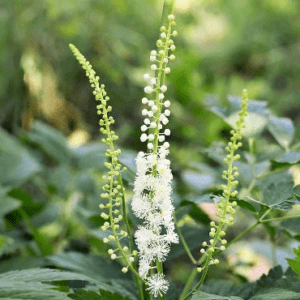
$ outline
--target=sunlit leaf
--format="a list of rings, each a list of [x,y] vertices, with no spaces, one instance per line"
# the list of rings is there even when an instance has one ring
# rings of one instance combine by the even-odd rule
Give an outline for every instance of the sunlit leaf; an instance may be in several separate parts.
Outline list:
[[[287,118],[270,117],[268,124],[268,128],[271,133],[280,145],[284,148],[288,148],[290,145],[293,139],[294,135],[294,126],[291,120]]]

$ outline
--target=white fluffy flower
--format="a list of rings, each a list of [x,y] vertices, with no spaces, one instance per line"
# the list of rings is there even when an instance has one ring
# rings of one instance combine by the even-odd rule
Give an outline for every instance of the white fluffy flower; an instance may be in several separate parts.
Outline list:
[[[147,290],[149,290],[154,297],[161,296],[167,292],[169,286],[168,281],[164,279],[164,275],[160,274],[155,274],[153,275],[147,279],[147,283],[148,287]]]

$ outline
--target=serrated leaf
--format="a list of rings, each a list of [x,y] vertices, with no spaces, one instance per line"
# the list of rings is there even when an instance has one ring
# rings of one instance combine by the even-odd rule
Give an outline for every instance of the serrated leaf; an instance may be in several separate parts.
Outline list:
[[[294,291],[295,292],[300,293],[300,282],[297,278],[295,273],[294,273],[289,267],[285,273],[284,273],[281,266],[277,266],[275,267],[269,271],[268,275],[263,274],[260,278],[256,283],[256,289],[253,294],[255,295],[266,289],[277,288]]]
[[[90,281],[90,278],[81,274],[74,273],[70,272],[59,271],[54,269],[40,268],[33,268],[35,269],[30,269],[10,271],[5,273],[0,274],[0,282],[7,281],[18,281],[26,283],[31,282],[49,282],[53,281],[72,280],[79,280]]]
[[[239,297],[233,296],[222,296],[205,293],[201,291],[196,291],[193,295],[191,299],[192,300],[244,300],[244,299]]]
[[[66,294],[52,289],[54,286],[45,284],[37,283],[31,283],[19,281],[10,282],[6,281],[0,281],[0,299],[11,299],[18,300],[16,299],[25,300],[23,299],[30,300],[69,300]]]
[[[241,199],[234,199],[237,203],[238,206],[244,209],[248,210],[252,212],[256,212],[260,210],[257,210],[257,208],[249,202]]]
[[[224,296],[237,296],[243,298],[248,299],[252,292],[255,286],[255,284],[250,282],[238,285],[233,283],[233,282],[226,280],[212,280],[207,283],[201,288],[204,292],[217,295]]]
[[[96,292],[80,289],[75,291],[77,292],[74,294],[69,294],[68,296],[73,299],[78,300],[123,300],[131,300],[133,299],[118,294],[103,290],[99,290],[100,294],[97,294]]]
[[[293,270],[295,272],[298,274],[298,278],[300,281],[300,245],[298,249],[294,249],[294,253],[296,256],[296,258],[294,259],[287,259],[288,262],[290,266]]]
[[[280,210],[287,210],[292,208],[295,202],[292,198],[293,194],[293,184],[294,186],[292,175],[288,173],[284,172],[280,172],[272,174],[259,179],[256,186],[259,188],[262,193],[262,198],[261,200],[262,204],[270,208]]]
[[[296,293],[296,292],[284,289],[276,288],[272,288],[264,290],[263,291],[263,292],[252,297],[248,300],[299,300],[300,298],[300,293]]]
[[[43,299],[48,300],[60,300],[69,299],[66,294],[53,289],[53,285],[47,284],[43,282],[48,282],[68,280],[76,280],[91,281],[91,279],[83,275],[69,272],[63,272],[51,269],[28,269],[22,270],[12,271],[0,274],[0,299],[10,298],[15,299],[38,300]]]
[[[283,148],[287,149],[290,145],[293,139],[294,135],[294,126],[290,118],[285,118],[271,117],[269,120],[268,124],[268,128],[271,133],[277,141]]]

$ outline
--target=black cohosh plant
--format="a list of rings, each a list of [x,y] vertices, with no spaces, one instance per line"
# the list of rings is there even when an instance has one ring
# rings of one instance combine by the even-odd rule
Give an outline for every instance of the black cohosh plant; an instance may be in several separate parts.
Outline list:
[[[191,253],[180,229],[176,224],[174,214],[175,210],[172,201],[172,173],[168,156],[170,145],[166,139],[171,133],[170,129],[166,127],[169,121],[171,101],[167,99],[166,93],[168,89],[166,83],[166,77],[171,71],[170,63],[175,59],[174,52],[176,48],[174,40],[178,33],[174,29],[175,23],[174,8],[175,0],[165,1],[163,23],[160,29],[160,34],[156,44],[157,48],[150,52],[150,71],[143,76],[147,83],[144,89],[146,95],[141,99],[145,107],[142,111],[144,118],[144,123],[141,127],[141,133],[140,140],[146,143],[146,150],[139,152],[136,158],[137,172],[133,188],[134,195],[131,203],[132,211],[142,221],[133,235],[128,218],[126,207],[125,191],[122,179],[122,172],[126,171],[119,161],[121,150],[116,148],[115,142],[119,138],[111,128],[115,121],[111,115],[112,107],[108,104],[110,100],[104,85],[99,83],[100,78],[96,74],[91,65],[74,45],[70,45],[71,50],[85,71],[90,83],[97,102],[97,112],[100,117],[100,132],[105,136],[101,141],[109,146],[106,151],[107,161],[105,165],[109,171],[102,177],[105,182],[101,196],[107,202],[99,206],[102,211],[100,215],[105,221],[101,229],[109,233],[102,241],[114,246],[107,251],[112,260],[121,259],[123,273],[131,271],[138,289],[140,299],[151,299],[155,297],[165,299],[169,286],[163,270],[163,263],[167,258],[172,244],[181,242],[194,265],[194,270],[191,274],[180,296],[179,300],[187,300],[201,287],[207,275],[209,267],[218,264],[219,260],[216,256],[234,242],[226,241],[226,231],[234,222],[238,204],[234,199],[238,196],[238,181],[239,171],[235,163],[241,157],[237,152],[242,146],[242,140],[248,106],[248,99],[247,90],[243,91],[239,118],[230,133],[231,137],[229,142],[225,149],[227,154],[223,161],[227,166],[222,175],[224,182],[221,186],[221,195],[213,197],[217,204],[217,213],[218,221],[210,221],[209,241],[203,242],[200,250],[201,258],[197,261]],[[258,215],[258,222],[251,229],[262,223],[264,217],[272,210],[264,211],[263,216]],[[193,286],[194,281],[198,275],[201,279]],[[249,231],[238,236],[241,237]]]

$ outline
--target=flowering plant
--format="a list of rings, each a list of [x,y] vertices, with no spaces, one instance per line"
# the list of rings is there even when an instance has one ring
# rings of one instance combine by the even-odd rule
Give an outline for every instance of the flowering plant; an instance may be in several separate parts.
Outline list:
[[[144,74],[144,79],[147,83],[144,89],[146,96],[142,98],[142,102],[146,107],[141,111],[144,118],[144,123],[141,127],[140,142],[145,142],[147,151],[140,151],[136,158],[136,173],[131,204],[131,208],[136,217],[142,220],[133,234],[128,217],[126,195],[121,173],[127,170],[119,161],[120,150],[115,148],[114,142],[119,138],[111,128],[114,123],[114,119],[110,114],[113,108],[107,105],[109,98],[103,84],[99,84],[99,78],[90,64],[74,45],[70,45],[71,50],[84,69],[94,91],[95,99],[101,103],[97,105],[97,112],[100,117],[100,130],[106,137],[101,140],[109,146],[105,154],[109,161],[105,163],[109,173],[102,178],[107,182],[103,187],[102,198],[106,199],[106,203],[101,203],[99,207],[104,211],[100,215],[105,221],[101,228],[105,232],[110,232],[102,241],[114,246],[107,251],[112,260],[120,259],[123,265],[122,270],[123,274],[131,271],[138,289],[140,299],[165,298],[169,287],[169,283],[164,274],[163,265],[167,258],[173,244],[181,243],[195,267],[179,297],[180,300],[195,299],[217,299],[206,293],[200,292],[201,287],[205,280],[210,266],[219,264],[220,260],[214,257],[262,222],[267,224],[270,220],[263,219],[272,211],[272,207],[266,208],[260,203],[261,209],[257,210],[253,205],[238,198],[238,184],[239,168],[237,162],[242,156],[236,153],[242,146],[242,140],[247,121],[249,101],[247,91],[243,91],[238,118],[231,124],[233,128],[230,132],[230,140],[224,149],[228,153],[223,160],[227,167],[222,174],[222,179],[227,182],[220,185],[220,192],[210,195],[217,205],[216,219],[210,222],[209,240],[203,241],[200,250],[201,256],[199,260],[195,259],[190,250],[179,226],[175,224],[175,209],[172,199],[172,180],[171,163],[168,157],[170,144],[166,139],[171,133],[170,129],[165,127],[169,123],[171,101],[166,99],[167,86],[166,77],[172,71],[169,65],[175,58],[174,52],[176,48],[173,38],[177,37],[177,31],[173,29],[175,25],[174,6],[175,0],[165,1],[163,19],[159,38],[156,43],[157,49],[150,51],[151,72]],[[257,222],[234,239],[229,242],[225,239],[227,227],[233,225],[238,206],[256,213]],[[250,195],[258,176],[268,176],[269,172],[264,175],[254,174],[254,181],[247,190],[242,197]],[[253,140],[248,135],[250,145],[253,148]],[[197,275],[201,278],[193,284]]]

